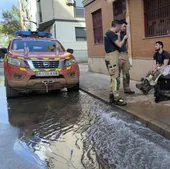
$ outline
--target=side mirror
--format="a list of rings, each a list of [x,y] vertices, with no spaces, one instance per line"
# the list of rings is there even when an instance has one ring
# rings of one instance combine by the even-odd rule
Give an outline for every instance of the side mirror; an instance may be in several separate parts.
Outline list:
[[[73,49],[72,49],[67,49],[67,52],[71,53],[72,55],[74,51]]]
[[[0,52],[4,54],[6,54],[8,52],[6,48],[0,48]]]

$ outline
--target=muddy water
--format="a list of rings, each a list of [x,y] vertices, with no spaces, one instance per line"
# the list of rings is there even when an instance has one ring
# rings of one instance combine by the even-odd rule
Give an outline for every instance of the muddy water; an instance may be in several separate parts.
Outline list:
[[[46,168],[55,168],[59,169],[76,168],[82,169],[85,168],[89,169],[98,168],[109,168],[106,163],[107,162],[101,160],[96,153],[96,151],[93,144],[88,144],[86,134],[86,124],[81,125],[81,123],[86,121],[88,123],[92,120],[89,113],[87,114],[88,108],[81,105],[84,101],[86,95],[82,93],[73,93],[68,94],[65,91],[60,93],[45,94],[31,95],[14,99],[8,100],[8,111],[10,124],[20,129],[19,135],[18,144],[22,144],[31,150],[39,157],[39,161],[46,163]]]
[[[169,169],[170,163],[170,141],[169,141],[157,134],[146,128],[141,124],[131,119],[132,118],[123,112],[101,102],[82,92],[69,94],[65,91],[47,94],[37,94],[20,97],[6,101],[4,92],[0,100],[1,109],[0,116],[0,124],[1,130],[5,128],[3,133],[0,132],[0,137],[5,137],[10,138],[8,141],[4,140],[3,147],[8,147],[9,151],[14,154],[11,159],[17,155],[15,162],[10,161],[14,168],[37,168],[58,169],[115,169]],[[3,169],[8,168],[9,163],[6,162]],[[6,153],[5,148],[1,150],[1,154]],[[0,87],[0,92],[4,91],[4,87]],[[24,167],[21,165],[21,161],[25,164]]]

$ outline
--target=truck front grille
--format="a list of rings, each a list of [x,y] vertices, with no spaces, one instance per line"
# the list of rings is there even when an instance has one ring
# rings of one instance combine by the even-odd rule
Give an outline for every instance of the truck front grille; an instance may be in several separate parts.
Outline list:
[[[59,66],[59,61],[32,61],[33,64],[35,68],[58,68]]]

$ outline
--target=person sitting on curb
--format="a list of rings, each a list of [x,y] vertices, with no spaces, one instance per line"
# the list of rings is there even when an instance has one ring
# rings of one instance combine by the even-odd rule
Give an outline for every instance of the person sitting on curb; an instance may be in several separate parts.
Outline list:
[[[168,75],[166,74],[170,73],[170,55],[167,51],[163,50],[164,45],[163,42],[159,41],[158,40],[155,44],[155,51],[156,51],[153,57],[154,61],[153,64],[152,69],[146,76],[146,77],[141,79],[142,83],[138,84],[136,84],[136,87],[140,90],[145,94],[149,94],[147,93],[156,85],[158,80],[161,75]]]
[[[119,48],[119,72],[120,74],[119,73],[118,84],[118,88],[120,85],[120,76],[121,72],[122,72],[123,78],[123,85],[124,93],[127,94],[135,94],[135,92],[130,89],[130,73],[129,71],[131,66],[130,65],[128,54],[127,47],[127,40],[126,40],[121,48]],[[122,38],[126,35],[127,29],[127,22],[124,20],[120,20],[121,24],[121,31],[117,34],[119,39],[120,39],[120,41],[124,39]]]

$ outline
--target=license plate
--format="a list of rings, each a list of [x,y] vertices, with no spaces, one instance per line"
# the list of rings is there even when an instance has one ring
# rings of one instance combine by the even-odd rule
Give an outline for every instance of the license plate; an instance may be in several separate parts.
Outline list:
[[[57,72],[36,72],[36,76],[38,77],[49,76],[58,76],[60,74]]]

